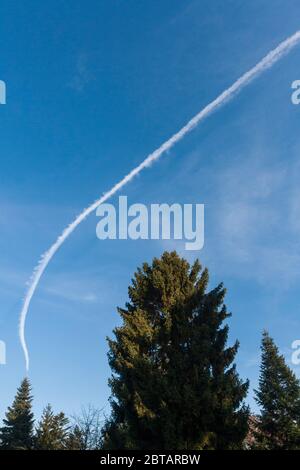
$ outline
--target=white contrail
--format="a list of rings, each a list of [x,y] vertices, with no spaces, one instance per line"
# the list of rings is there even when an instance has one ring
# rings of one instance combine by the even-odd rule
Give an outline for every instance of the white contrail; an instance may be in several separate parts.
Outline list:
[[[259,62],[230,86],[196,115],[182,128],[152,153],[146,157],[144,161],[135,168],[100,198],[82,212],[62,233],[51,247],[42,256],[31,277],[20,314],[19,333],[20,340],[24,353],[27,372],[29,369],[29,356],[25,338],[25,323],[27,314],[31,300],[39,283],[40,279],[52,258],[68,237],[83,220],[101,204],[105,202],[119,190],[128,183],[145,168],[150,166],[153,162],[159,159],[164,153],[170,149],[197,125],[201,121],[207,117],[214,111],[230,99],[246,85],[261,73],[270,67],[292,48],[298,44],[300,40],[300,31],[298,31],[288,38],[271,51]]]

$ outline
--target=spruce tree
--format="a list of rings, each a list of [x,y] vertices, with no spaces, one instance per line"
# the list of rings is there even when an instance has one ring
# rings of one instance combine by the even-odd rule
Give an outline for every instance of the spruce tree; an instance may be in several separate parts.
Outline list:
[[[18,389],[14,400],[12,406],[8,408],[5,417],[3,421],[4,425],[0,430],[0,440],[2,449],[22,450],[31,449],[33,444],[33,431],[34,419],[32,411],[32,405],[31,386],[29,380],[25,378]]]
[[[295,449],[300,449],[300,384],[292,370],[287,365],[283,356],[279,354],[278,349],[273,340],[266,331],[263,334],[261,349],[262,353],[259,383],[259,388],[255,392],[257,402],[261,408],[261,415],[258,424],[259,431],[256,436],[258,447],[271,450],[282,449],[282,450]]]
[[[145,263],[136,272],[129,288],[129,301],[124,309],[118,308],[123,324],[114,330],[115,340],[109,339],[109,362],[114,375],[110,378],[112,415],[103,428],[103,448],[108,449],[129,448],[140,449],[228,449],[240,447],[247,432],[249,410],[243,403],[249,384],[240,380],[233,362],[238,349],[238,342],[227,348],[228,326],[222,323],[230,316],[224,304],[225,289],[222,284],[207,292],[208,272],[196,261],[192,266],[174,252],[165,252],[160,259],[154,259],[152,265]]]
[[[63,412],[56,414],[55,415],[50,404],[45,407],[41,419],[37,426],[35,440],[35,448],[39,450],[61,450],[66,448],[68,439],[68,425],[69,421]]]
[[[84,438],[83,433],[78,425],[75,425],[71,430],[69,433],[66,443],[66,449],[69,450],[88,450],[85,445],[85,441]]]

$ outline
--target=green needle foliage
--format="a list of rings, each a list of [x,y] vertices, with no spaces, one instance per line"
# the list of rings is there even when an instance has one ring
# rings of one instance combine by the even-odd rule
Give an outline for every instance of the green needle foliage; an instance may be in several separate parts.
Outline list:
[[[22,450],[31,449],[33,445],[33,430],[34,420],[32,410],[32,405],[31,386],[29,380],[25,378],[18,389],[14,400],[12,406],[8,408],[5,417],[3,421],[4,425],[0,430],[0,440],[2,449]]]
[[[135,274],[129,289],[129,301],[124,309],[118,308],[123,324],[114,330],[115,340],[109,339],[109,362],[114,375],[110,378],[112,414],[103,429],[103,447],[107,449],[204,449],[228,449],[240,447],[247,432],[249,410],[243,403],[248,387],[248,382],[243,382],[239,377],[233,362],[238,349],[238,342],[227,348],[228,326],[222,323],[230,316],[224,304],[225,289],[222,284],[207,292],[209,278],[207,269],[203,270],[197,260],[192,266],[175,252],[165,252],[160,259],[154,259],[151,266],[146,263]]]
[[[69,421],[63,412],[56,414],[55,415],[50,404],[48,404],[44,410],[40,421],[37,427],[35,439],[35,448],[41,450],[61,450],[66,448],[68,443],[68,437],[69,426],[68,428]]]
[[[262,354],[259,384],[259,389],[255,391],[257,403],[261,406],[261,417],[258,425],[259,431],[256,436],[257,442],[257,447],[272,450],[280,449],[285,450],[300,449],[300,384],[294,373],[286,364],[283,356],[279,354],[278,349],[273,340],[265,331],[264,331],[261,348]]]
[[[69,450],[89,450],[86,448],[84,436],[82,431],[78,425],[75,425],[71,431],[70,430],[69,435],[66,444],[66,449]]]

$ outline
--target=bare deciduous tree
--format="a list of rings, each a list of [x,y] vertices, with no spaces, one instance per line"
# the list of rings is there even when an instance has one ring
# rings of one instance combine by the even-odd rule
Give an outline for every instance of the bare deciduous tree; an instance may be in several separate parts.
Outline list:
[[[70,437],[73,442],[78,449],[83,450],[101,449],[101,429],[104,421],[103,414],[103,409],[96,409],[93,405],[89,405],[82,408],[80,414],[72,416],[73,425],[72,430]]]

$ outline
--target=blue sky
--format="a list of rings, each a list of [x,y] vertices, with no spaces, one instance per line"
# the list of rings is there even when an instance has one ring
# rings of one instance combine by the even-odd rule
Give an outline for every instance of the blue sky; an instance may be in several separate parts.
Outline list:
[[[1,7],[1,47],[0,78],[7,84],[7,104],[0,107],[0,179],[0,338],[7,343],[7,366],[0,366],[1,383],[0,412],[10,403],[25,372],[23,355],[17,336],[18,316],[27,281],[36,262],[65,226],[84,208],[115,183],[202,108],[281,41],[300,28],[300,3],[292,0],[210,1],[139,0],[33,1],[22,2],[3,0]],[[182,242],[142,241],[99,241],[96,237],[97,218],[94,214],[80,226],[59,252],[45,273],[29,312],[26,331],[31,358],[30,378],[33,383],[37,416],[47,402],[71,415],[88,402],[107,409],[109,367],[107,363],[105,338],[119,322],[116,306],[123,306],[127,298],[127,288],[136,266],[174,247],[191,262],[197,256],[211,271],[211,287],[223,280],[228,290],[226,304],[232,313],[230,339],[239,338],[241,345],[237,360],[239,373],[251,380],[251,390],[256,386],[259,366],[259,346],[262,329],[267,327],[286,356],[290,357],[292,341],[300,338],[299,296],[300,268],[300,159],[300,108],[291,104],[291,82],[300,78],[299,46],[195,130],[158,163],[141,175],[122,191],[131,203],[189,202],[205,204],[205,247],[199,252],[186,252]],[[254,406],[251,391],[248,401]]]

